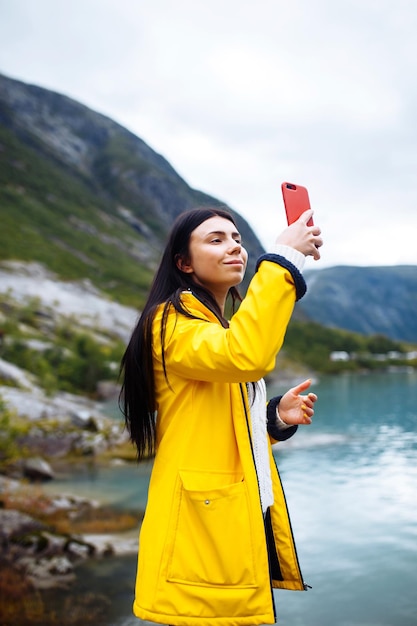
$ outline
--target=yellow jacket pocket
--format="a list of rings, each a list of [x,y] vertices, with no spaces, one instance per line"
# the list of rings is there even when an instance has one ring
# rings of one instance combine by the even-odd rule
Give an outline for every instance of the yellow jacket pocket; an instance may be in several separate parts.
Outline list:
[[[173,513],[174,517],[169,548],[168,581],[205,586],[256,587],[255,577],[254,553],[248,496],[244,480],[235,483],[236,475],[182,471],[177,482],[176,507]]]

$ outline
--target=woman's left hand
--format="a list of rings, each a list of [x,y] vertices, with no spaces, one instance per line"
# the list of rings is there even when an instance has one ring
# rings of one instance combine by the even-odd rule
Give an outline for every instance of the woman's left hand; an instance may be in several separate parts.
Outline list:
[[[288,390],[282,397],[279,403],[278,408],[279,416],[286,424],[293,425],[307,425],[312,423],[312,417],[314,413],[314,403],[318,400],[317,395],[311,392],[306,395],[300,395],[309,388],[311,384],[311,380],[309,379]]]

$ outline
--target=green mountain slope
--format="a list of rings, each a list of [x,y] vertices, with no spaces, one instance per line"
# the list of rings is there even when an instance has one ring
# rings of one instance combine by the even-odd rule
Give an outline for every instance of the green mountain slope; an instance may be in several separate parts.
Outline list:
[[[111,211],[107,199],[99,200],[83,181],[67,172],[63,166],[47,157],[41,159],[35,149],[24,145],[13,137],[10,131],[0,128],[0,144],[2,148],[0,159],[0,199],[1,205],[0,258],[41,262],[65,279],[77,279],[88,277],[99,287],[123,301],[145,290],[151,278],[151,264],[156,256],[158,242],[150,243],[132,233],[132,227]]]
[[[88,277],[95,285],[122,302],[140,305],[150,281],[167,233],[173,220],[182,211],[198,205],[223,205],[220,201],[189,187],[164,158],[156,153],[140,139],[109,119],[68,98],[41,88],[0,76],[0,259],[37,260],[64,278],[71,279]],[[236,219],[252,258],[250,270],[263,248],[245,220],[235,213]]]

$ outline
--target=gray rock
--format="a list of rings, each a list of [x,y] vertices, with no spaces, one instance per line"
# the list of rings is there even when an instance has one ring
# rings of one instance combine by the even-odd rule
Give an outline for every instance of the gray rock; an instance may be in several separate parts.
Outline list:
[[[50,532],[45,531],[41,533],[41,539],[44,544],[42,552],[43,556],[46,557],[61,555],[63,554],[66,545],[68,541],[67,537],[62,535],[55,535]]]
[[[71,415],[71,421],[74,426],[87,430],[95,432],[99,430],[96,420],[89,409],[79,409],[72,412]]]
[[[38,263],[26,263],[19,261],[4,261],[0,270],[0,293],[7,293],[22,304],[36,297],[40,300],[40,307],[52,314],[56,323],[63,318],[76,316],[79,327],[95,331],[101,329],[110,331],[124,341],[128,341],[137,316],[137,310],[124,306],[107,298],[104,293],[100,293],[88,280],[76,282],[63,282],[57,276]]]
[[[66,432],[62,430],[58,430],[54,433],[37,432],[33,429],[28,434],[17,438],[17,442],[20,447],[30,451],[30,453],[51,458],[61,458],[70,454],[80,436],[77,432]]]
[[[0,475],[0,494],[7,493],[9,493],[17,491],[21,486],[21,484],[19,480],[15,480],[15,479]]]
[[[95,555],[95,547],[92,545],[79,540],[72,539],[67,543],[66,548],[66,552],[74,558],[79,559],[86,559]]]
[[[45,590],[55,588],[61,588],[66,589],[75,581],[75,577],[73,565],[67,557],[63,556],[55,556],[51,558],[32,559],[31,557],[25,557],[18,562],[18,565],[24,569],[27,578],[36,589]]]
[[[33,377],[26,371],[11,363],[0,358],[0,379],[1,379],[18,387],[23,388],[30,390],[34,389]]]
[[[0,537],[4,540],[9,541],[9,540],[21,537],[30,533],[37,532],[46,529],[46,526],[42,523],[28,515],[12,509],[0,509]]]
[[[50,480],[54,478],[54,472],[50,464],[43,459],[39,457],[35,458],[31,458],[24,460],[23,465],[23,472],[24,476],[34,481],[43,481]]]

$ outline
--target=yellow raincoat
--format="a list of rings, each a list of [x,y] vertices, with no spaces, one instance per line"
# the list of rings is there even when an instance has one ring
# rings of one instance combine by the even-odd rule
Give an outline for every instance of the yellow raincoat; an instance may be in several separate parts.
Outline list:
[[[171,308],[167,320],[165,347],[165,360],[168,382],[164,375],[160,345],[162,306],[158,310],[153,326],[154,364],[157,395],[157,450],[150,482],[146,513],[141,527],[134,613],[142,619],[178,626],[237,626],[275,623],[275,612],[271,586],[296,590],[304,590],[283,491],[271,450],[270,457],[275,502],[267,516],[266,533],[251,445],[250,413],[245,382],[258,380],[273,369],[296,299],[296,293],[292,273],[277,263],[264,259],[250,284],[247,295],[227,328],[222,327],[217,318],[190,291],[182,294],[183,303],[190,313],[200,319],[190,319]]]

